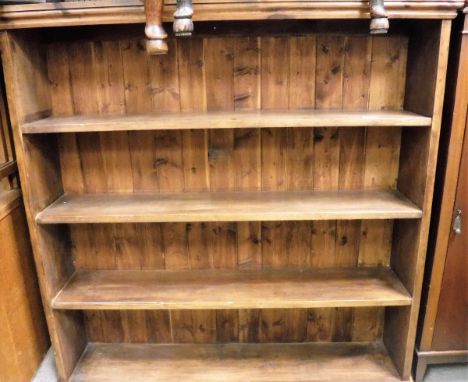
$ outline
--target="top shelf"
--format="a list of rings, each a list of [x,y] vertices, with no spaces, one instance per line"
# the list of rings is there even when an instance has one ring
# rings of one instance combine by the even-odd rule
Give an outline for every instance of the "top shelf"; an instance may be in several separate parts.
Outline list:
[[[26,134],[55,133],[98,132],[111,131],[148,130],[217,129],[238,128],[275,128],[298,127],[349,127],[372,126],[376,127],[393,126],[430,126],[432,118],[405,111],[344,111],[303,110],[297,111],[271,112],[267,111],[245,112],[168,113],[162,114],[72,116],[68,117],[51,117],[23,124],[22,132]]]

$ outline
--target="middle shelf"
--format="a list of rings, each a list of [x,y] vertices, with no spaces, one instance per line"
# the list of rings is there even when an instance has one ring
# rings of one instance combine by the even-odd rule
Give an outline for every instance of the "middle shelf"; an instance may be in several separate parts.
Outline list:
[[[52,301],[52,307],[57,309],[239,309],[298,308],[343,307],[395,306],[410,305],[412,298],[391,269],[383,268],[371,268],[312,270],[266,270],[252,271],[230,270],[199,270],[163,271],[158,270],[94,271],[77,271]]]
[[[384,219],[412,219],[421,217],[423,211],[397,191],[362,191],[312,191],[290,192],[215,192],[193,193],[114,194],[65,194],[36,216],[37,223],[46,224],[109,223],[180,222],[247,221],[323,220]]]
[[[198,113],[172,113],[125,115],[80,115],[65,117],[50,117],[23,124],[22,132],[26,134],[58,133],[113,131],[156,130],[253,128],[319,127],[354,127],[371,126],[378,127],[399,126],[424,127],[430,126],[432,118],[406,111],[395,110],[367,111],[319,110],[300,110],[293,111],[212,112]]]

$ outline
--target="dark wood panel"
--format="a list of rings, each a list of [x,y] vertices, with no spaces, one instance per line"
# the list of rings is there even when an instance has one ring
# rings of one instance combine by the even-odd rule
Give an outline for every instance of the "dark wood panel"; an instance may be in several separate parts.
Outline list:
[[[431,232],[428,256],[432,264],[431,272],[426,274],[427,288],[427,305],[420,320],[421,328],[418,357],[417,378],[422,379],[427,364],[441,360],[449,361],[452,356],[455,363],[463,354],[455,349],[465,350],[465,359],[468,345],[464,336],[458,334],[466,330],[466,279],[466,243],[464,211],[466,211],[466,201],[467,143],[466,127],[468,118],[467,112],[468,92],[468,70],[467,59],[468,37],[463,31],[468,29],[468,19],[465,14],[460,16],[454,26],[452,34],[447,91],[447,97],[444,110],[438,168],[439,180],[436,184],[435,213],[432,220],[438,223]],[[453,225],[458,209],[462,209],[462,234],[454,234]],[[446,311],[449,304],[450,308]]]
[[[0,380],[8,381],[29,382],[34,374],[47,350],[50,343],[41,301],[29,238],[24,210],[20,198],[20,205],[15,208],[6,216],[0,217],[0,277],[2,281],[0,287],[1,298],[0,309],[0,336],[2,340],[0,344]]]
[[[441,290],[440,292],[431,349],[435,351],[464,350],[468,350],[468,339],[460,333],[467,333],[468,327],[468,299],[466,291],[468,290],[467,260],[468,236],[466,233],[466,219],[462,224],[461,231],[458,235],[452,230],[448,244]],[[465,136],[463,146],[463,152],[459,169],[458,184],[454,206],[453,219],[457,214],[459,209],[463,215],[462,219],[466,216],[462,213],[468,211],[468,135],[465,131]]]

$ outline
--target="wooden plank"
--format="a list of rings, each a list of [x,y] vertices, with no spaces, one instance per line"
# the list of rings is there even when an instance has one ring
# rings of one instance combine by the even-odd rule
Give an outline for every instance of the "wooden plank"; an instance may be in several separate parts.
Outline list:
[[[155,170],[160,192],[182,192],[185,186],[184,181],[183,140],[181,131],[167,131],[147,132],[141,132],[144,134],[148,133],[150,140],[154,142],[154,162],[153,169]],[[180,110],[179,87],[179,80],[177,70],[178,61],[175,46],[175,41],[171,39],[170,46],[172,49],[166,56],[157,56],[148,57],[149,65],[151,87],[153,94],[152,111],[157,113],[166,112],[177,112]]]
[[[366,220],[361,222],[360,241],[359,255],[358,262],[359,266],[388,266],[390,262],[390,257],[392,245],[392,238],[393,222],[386,220]]]
[[[419,205],[423,207],[424,212],[421,220],[410,224],[395,223],[394,236],[391,264],[405,285],[413,293],[414,301],[411,307],[403,309],[392,309],[386,312],[384,339],[397,368],[404,379],[409,378],[411,371],[425,262],[430,224],[432,201],[442,115],[451,28],[451,21],[445,20],[439,23],[421,26],[421,30],[416,30],[415,36],[418,36],[410,47],[411,53],[408,63],[408,80],[406,105],[410,108],[433,116],[432,128],[423,131],[419,134],[411,134],[405,129],[402,139],[398,188]],[[420,39],[422,29],[429,35],[424,39]],[[404,256],[401,252],[403,248],[406,252]]]
[[[261,109],[270,111],[287,109],[289,105],[289,45],[288,38],[284,36],[262,36],[260,42],[260,81]],[[287,191],[287,128],[277,129],[267,128],[260,131],[261,157],[261,189],[271,191]],[[261,222],[262,258],[262,267],[281,268],[286,259],[280,255],[281,249],[281,240],[282,222]],[[284,309],[260,310],[260,326],[258,335],[260,341],[285,341],[287,318]]]
[[[419,115],[411,112],[390,110],[380,111],[340,111],[308,110],[286,111],[244,111],[228,112],[190,113],[170,114],[166,113],[152,114],[106,115],[94,115],[63,117],[51,117],[22,124],[22,132],[26,134],[79,132],[143,130],[211,129],[306,127],[349,127],[372,126],[376,127],[395,126],[407,126],[422,127],[431,125],[431,118]]]
[[[125,114],[125,98],[123,65],[118,42],[103,42],[97,41],[93,43],[92,51],[93,53],[93,67],[96,81],[99,85],[97,93],[99,112],[103,114],[108,113],[112,113]],[[133,185],[130,148],[128,132],[117,132],[113,134],[98,133],[101,146],[104,171],[108,192],[133,192]]]
[[[234,38],[234,45],[234,105],[235,111],[248,111],[259,110],[261,105],[260,88],[261,83],[260,70],[260,59],[261,55],[260,46],[260,38],[253,36],[251,37]]]
[[[42,224],[79,223],[154,222],[232,221],[291,220],[376,219],[412,219],[421,217],[421,210],[395,191],[342,191],[318,192],[264,192],[188,193],[170,194],[166,193],[154,194],[100,194],[64,195],[36,216],[36,221]]]
[[[327,110],[339,110],[343,108],[343,90],[346,52],[345,51],[345,38],[341,35],[323,35],[317,36],[316,59],[316,79],[315,104],[318,109]],[[315,128],[313,149],[314,157],[313,185],[315,190],[338,190],[340,185],[340,129],[336,126],[320,128]],[[338,221],[316,221],[312,222],[311,246],[312,250],[310,258],[311,267],[324,268],[340,267],[340,261],[337,257],[338,253],[337,246],[340,242],[337,238]],[[340,319],[336,320],[335,309],[322,309],[318,312],[309,310],[308,316],[317,316],[318,337],[312,340],[332,341],[336,330],[335,322],[343,324]],[[307,325],[307,337],[311,338],[312,325],[308,320]],[[352,224],[357,222],[348,222]]]
[[[179,83],[179,106],[181,112],[206,112],[205,67],[203,58],[204,52],[203,41],[202,37],[186,40],[176,40],[177,67]],[[186,191],[207,191],[209,186],[209,173],[207,149],[207,131],[203,130],[182,130],[182,145],[184,185]],[[170,312],[172,334],[174,342],[212,342],[215,334],[215,314],[199,311],[180,311],[174,310]],[[178,225],[180,232],[179,239],[186,248],[180,247],[181,252],[188,251],[188,265],[189,269],[209,268],[209,260],[207,254],[206,225],[202,223],[192,223],[185,225]],[[174,269],[185,267],[185,256],[180,263],[172,262],[166,264],[166,269]],[[171,245],[166,238],[167,245]],[[164,226],[163,231],[167,231]]]
[[[316,79],[315,103],[317,108],[326,110],[335,109],[341,109],[343,105],[343,95],[344,45],[344,36],[323,35],[317,37]],[[333,125],[332,127],[314,128],[314,161],[313,184],[315,190],[337,190],[339,185],[340,151],[339,129]],[[335,267],[340,265],[336,259],[336,239],[337,221],[313,221],[312,226],[312,242],[311,265],[321,267]]]
[[[367,36],[347,36],[345,40],[343,77],[343,110],[368,110],[371,56],[371,38]],[[362,189],[364,172],[366,127],[357,127],[339,130],[340,150],[339,178],[338,189]],[[343,266],[356,266],[358,261],[360,242],[361,221],[338,221],[337,225],[336,238],[336,261]],[[353,322],[352,312],[348,312],[350,317],[346,317],[348,322]],[[335,316],[335,328],[339,322]]]
[[[384,327],[384,314],[385,308],[379,307],[373,307],[367,308],[358,308],[353,310],[352,331],[352,341],[366,341],[381,340]]]
[[[333,313],[333,308],[322,308],[320,309],[309,309],[307,317],[307,340],[314,342],[331,342],[332,335]]]
[[[234,73],[233,77],[234,93],[234,107],[236,111],[254,111],[260,109],[261,80],[260,75],[260,38],[256,37],[248,38],[234,38]],[[261,131],[257,129],[234,130],[234,146],[233,150],[235,170],[235,189],[239,191],[261,191]],[[256,269],[261,268],[262,262],[261,246],[262,248],[260,222],[237,222],[238,267],[248,269]],[[255,312],[244,312],[239,314],[255,314]]]
[[[151,82],[149,76],[148,57],[141,42],[134,40],[119,40],[119,49],[121,57],[123,77],[125,108],[125,113],[147,113],[152,112],[153,100],[151,88]],[[134,191],[157,191],[159,187],[157,176],[155,169],[156,165],[154,137],[153,133],[141,132],[130,132],[129,137],[129,150],[131,153],[131,163],[133,178],[133,183]]]
[[[402,109],[405,95],[405,84],[408,43],[408,38],[401,36],[392,36],[388,37],[374,36],[372,40],[372,58],[369,103],[370,110],[398,110]]]
[[[362,269],[343,269],[315,271],[275,270],[267,271],[210,270],[190,271],[82,271],[76,273],[54,299],[52,305],[56,309],[238,309],[299,308],[326,307],[380,306],[391,306],[410,305],[411,298],[393,272],[386,268],[364,268]]]
[[[344,67],[343,72],[343,109],[352,110],[367,110],[369,95],[370,61],[370,38],[367,36],[345,37]],[[339,130],[340,152],[338,188],[342,190],[357,189],[363,189],[363,173],[365,153],[365,137],[367,129],[363,127]],[[337,225],[336,238],[336,262],[342,266],[357,266],[360,242],[361,221],[338,221]]]
[[[65,151],[61,152],[66,156],[62,160],[62,168],[69,171],[79,168],[76,179],[74,179],[70,176],[70,172],[66,173],[65,178],[67,182],[74,190],[78,191],[80,187],[80,172],[82,172],[83,184],[85,192],[107,192],[107,187],[100,136],[96,133],[89,133],[76,136],[77,149],[80,154],[80,163],[73,161],[74,157],[75,148],[71,139],[63,141]],[[67,46],[68,56],[71,93],[73,105],[73,109],[76,114],[99,113],[98,85],[96,73],[93,68],[93,45],[90,41],[84,44],[74,43]],[[66,80],[67,73],[58,72],[56,80]],[[67,88],[65,85],[59,89],[65,98]],[[73,167],[68,169],[64,167],[64,163],[70,163]],[[62,106],[64,111],[70,107],[66,104]],[[69,148],[73,149],[70,153],[65,152]],[[71,162],[64,161],[71,158]]]
[[[74,99],[73,100],[68,48],[66,44],[59,43],[50,45],[47,51],[48,78],[50,82],[52,108],[55,116],[73,116],[75,112]],[[58,139],[60,158],[62,183],[64,191],[77,193],[84,192],[84,183],[83,172],[76,134],[61,135]]]
[[[206,78],[207,68],[216,64],[209,58],[216,59],[217,55],[223,52],[219,39],[215,39],[212,44],[201,38],[188,41],[178,41],[180,63],[181,95],[183,95],[181,106],[181,112],[206,112],[209,102],[212,109],[222,108],[223,103],[230,97],[231,83],[227,82],[227,97],[223,97],[222,90],[217,88],[222,80],[220,76],[224,68],[214,68],[212,78]],[[184,149],[185,183],[186,191],[205,191],[211,188],[210,148],[209,135],[206,129],[183,130]],[[220,235],[216,235],[209,224],[201,223],[191,223],[187,225],[189,255],[192,269],[208,269],[214,266],[214,258],[221,254],[223,242]],[[202,343],[215,342],[218,334],[218,327],[222,331],[218,324],[218,311],[196,310],[188,311],[171,312],[173,318],[172,322],[174,333],[191,334],[187,342]],[[215,87],[210,89],[217,94],[208,95],[208,91],[210,85]],[[229,58],[225,56],[228,61],[227,70],[230,66]],[[210,243],[210,238],[215,240],[212,246]],[[220,141],[223,147],[223,136]],[[216,46],[221,50],[216,52]],[[229,138],[226,143],[229,148]],[[175,334],[175,341],[179,340]],[[224,158],[229,163],[229,158]]]
[[[370,110],[401,109],[403,105],[405,78],[406,71],[407,41],[404,37],[395,36],[388,39],[384,39],[377,37],[372,37],[372,57],[369,96],[368,106]],[[395,188],[398,177],[401,130],[388,127],[377,132],[373,129],[367,129],[366,140],[363,187],[367,189]],[[361,225],[361,238],[358,264],[362,266],[388,265],[390,256],[393,221],[363,221]]]
[[[205,75],[206,70],[204,56],[205,47],[204,38],[194,38],[185,40],[181,39],[176,40],[180,101],[180,112],[199,113],[206,112],[207,102],[207,95]],[[205,129],[196,129],[182,130],[182,146],[184,183],[185,191],[190,192],[198,192],[210,190],[210,174],[208,150],[208,135]],[[216,337],[216,312],[199,310],[193,311],[178,311],[174,310],[170,312],[173,337],[175,342],[186,342],[201,343],[214,342]],[[179,227],[186,230],[179,236],[184,238],[187,247],[188,259],[190,269],[209,269],[212,265],[211,259],[208,253],[209,226],[204,223],[190,223]],[[166,264],[166,269],[175,268],[174,264]]]
[[[288,104],[289,110],[313,109],[315,106],[315,75],[316,45],[315,36],[300,36],[289,38],[289,79]],[[313,127],[305,127],[301,129],[293,128],[287,128],[286,178],[286,187],[288,191],[309,190],[313,189],[314,176],[313,175],[314,165],[313,144],[314,142]]]
[[[369,382],[373,381],[390,382],[401,381],[385,349],[380,343],[359,343],[313,344],[233,344],[199,345],[111,344],[89,344],[71,379],[72,382],[120,380],[163,381],[217,381],[222,380],[231,382],[244,380],[253,381],[273,381],[280,382],[306,381],[335,382],[351,381]]]
[[[260,48],[261,40],[259,36],[234,38],[233,90],[234,96],[234,111],[258,111],[261,107],[261,52]],[[262,170],[261,163],[261,130],[253,129],[235,129],[234,134],[234,140],[235,190],[240,191],[260,191]],[[261,222],[237,222],[237,267],[241,269],[262,269],[262,255]],[[254,342],[258,341],[260,317],[260,310],[256,309],[238,310],[237,318],[238,322],[237,341],[242,342]]]
[[[101,114],[109,113],[121,115],[128,113],[143,113],[152,112],[152,89],[150,79],[149,59],[144,46],[139,40],[120,40],[116,41],[94,41],[94,66],[99,83],[98,98]],[[156,163],[154,138],[146,132],[123,132],[108,134],[100,132],[99,136],[101,143],[106,182],[110,192],[133,191],[157,191],[159,185],[158,173],[154,169]],[[137,225],[130,224],[126,225],[114,225],[102,230],[101,241],[113,243],[112,257],[100,255],[104,259],[108,259],[110,263],[103,265],[108,269],[136,269],[145,268],[149,263],[156,267],[163,267],[164,261],[162,251],[158,243],[162,241],[159,226],[149,230]],[[149,338],[145,314],[122,312],[110,321],[104,312],[98,312],[102,317],[103,336],[109,338],[121,338],[125,341],[134,342],[141,342]],[[90,232],[91,247],[95,248],[94,240],[96,233]],[[145,172],[147,162],[151,164],[151,172]],[[101,253],[108,253],[102,244]],[[161,332],[166,327],[162,323]],[[145,250],[147,246],[151,246],[150,250]],[[83,256],[90,255],[83,251]]]
[[[207,98],[207,111],[233,111],[235,106],[234,91],[234,40],[230,38],[206,38],[204,45],[204,56],[206,68],[205,74],[206,82],[205,86]],[[234,130],[209,130],[209,138],[208,155],[210,170],[210,191],[220,191],[233,190],[235,186],[235,166],[233,153],[234,149]],[[226,223],[215,222],[207,224],[208,232],[208,253],[211,260],[212,267],[216,269],[235,269],[238,263],[237,256],[237,233],[235,223]],[[237,341],[238,335],[238,312],[233,310],[216,310],[216,338],[218,342],[228,342]]]
[[[199,38],[194,38],[187,40],[178,40],[177,45],[180,99],[180,110],[184,113],[206,113],[205,65],[203,64],[204,50],[203,39]],[[192,129],[184,130],[182,134],[183,140],[183,154],[185,185],[186,191],[205,191],[209,189],[208,139],[206,130],[208,124],[198,130]]]
[[[0,24],[1,29],[53,27],[63,26],[144,23],[146,19],[143,6],[139,0],[118,0],[87,4],[86,2],[72,1],[59,6],[47,3],[35,5],[6,6]],[[194,21],[225,20],[301,19],[369,19],[369,8],[367,3],[360,0],[348,1],[321,1],[307,2],[303,1],[261,2],[239,2],[232,0],[217,4],[212,1],[203,0],[195,3],[197,10],[194,16]],[[420,18],[425,19],[456,18],[457,10],[464,5],[463,1],[431,1],[413,0],[403,1],[389,0],[385,4],[389,18]],[[174,0],[164,6],[163,21],[172,22],[175,9]]]

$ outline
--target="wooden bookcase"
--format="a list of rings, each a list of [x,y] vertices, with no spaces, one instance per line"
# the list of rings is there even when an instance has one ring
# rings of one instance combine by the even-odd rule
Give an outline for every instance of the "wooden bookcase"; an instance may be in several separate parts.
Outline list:
[[[288,3],[284,10],[266,1],[263,9],[259,3],[219,4],[195,3],[196,34],[191,39],[168,38],[169,52],[166,56],[148,56],[142,42],[144,18],[141,3],[125,2],[51,4],[7,7],[2,20],[2,54],[10,111],[35,258],[49,327],[61,379],[77,381],[157,380],[232,381],[400,381],[410,377],[431,207],[451,22],[461,2],[388,2],[391,25],[388,36],[369,36],[367,7],[357,0],[349,10],[339,2]],[[283,19],[304,18],[308,20],[261,20],[277,16]]]

